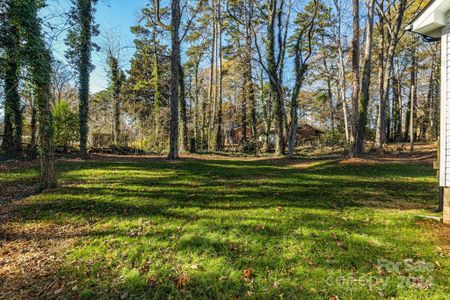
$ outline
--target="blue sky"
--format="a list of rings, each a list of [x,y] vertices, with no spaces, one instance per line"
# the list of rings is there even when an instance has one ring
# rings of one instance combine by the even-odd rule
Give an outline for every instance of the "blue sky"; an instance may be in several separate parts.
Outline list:
[[[100,25],[100,36],[95,39],[95,42],[101,46],[104,40],[104,34],[107,32],[114,32],[114,36],[118,36],[121,45],[132,47],[134,37],[130,31],[130,26],[136,25],[140,10],[151,0],[100,0],[96,6],[97,10],[95,17],[96,22]],[[107,87],[107,82],[105,66],[105,58],[102,52],[92,54],[93,63],[96,67],[91,76],[91,92],[95,93]],[[60,15],[61,12],[67,12],[71,5],[70,0],[47,0],[48,6],[42,12],[42,16]],[[64,52],[66,48],[64,44],[65,34],[64,32],[52,43],[52,48],[55,58],[65,61]],[[134,49],[128,48],[125,52],[122,58],[122,67],[128,68],[129,60],[133,53]],[[56,21],[56,18],[52,18],[49,22],[61,22],[61,20]]]

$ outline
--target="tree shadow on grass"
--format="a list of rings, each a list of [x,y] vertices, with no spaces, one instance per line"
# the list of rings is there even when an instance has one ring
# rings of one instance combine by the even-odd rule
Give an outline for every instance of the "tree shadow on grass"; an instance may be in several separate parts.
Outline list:
[[[121,296],[125,290],[130,297],[145,296],[164,299],[170,295],[176,298],[223,298],[238,297],[271,298],[282,294],[287,298],[295,298],[299,295],[318,297],[347,294],[337,286],[326,286],[325,281],[330,275],[333,279],[341,274],[364,274],[377,271],[373,268],[378,258],[397,260],[414,256],[418,248],[427,252],[430,246],[425,238],[416,238],[420,230],[405,216],[396,216],[395,211],[399,209],[422,208],[428,205],[435,189],[432,183],[423,178],[432,174],[431,167],[419,165],[386,165],[355,166],[326,161],[300,168],[291,162],[272,164],[268,161],[188,160],[173,164],[158,160],[141,162],[103,162],[63,163],[58,166],[62,186],[54,192],[37,195],[22,205],[15,218],[25,223],[50,222],[57,224],[79,224],[85,229],[71,235],[79,241],[67,255],[76,265],[66,264],[54,273],[63,272],[68,276],[67,282],[77,281],[77,290],[67,284],[66,296],[77,296],[81,291],[105,298]],[[8,240],[58,238],[50,235],[30,236],[25,233],[4,235]],[[354,297],[367,295],[366,287],[358,286],[350,294]],[[396,209],[386,219],[384,213],[374,210],[382,210]],[[395,296],[401,291],[395,290],[387,296]]]

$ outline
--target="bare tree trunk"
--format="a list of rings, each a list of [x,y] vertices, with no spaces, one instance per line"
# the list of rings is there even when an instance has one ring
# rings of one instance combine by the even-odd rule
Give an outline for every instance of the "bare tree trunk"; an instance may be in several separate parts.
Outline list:
[[[328,64],[328,60],[326,46],[325,35],[323,32],[321,37],[322,43],[322,62],[324,67],[325,73],[325,79],[327,87],[327,98],[330,108],[330,123],[332,132],[336,131],[335,130],[335,113],[333,101],[332,85],[331,81],[332,79],[330,75],[330,70]]]
[[[19,85],[18,70],[19,72],[19,65],[11,51],[8,51],[5,60],[5,65],[4,94],[5,102],[4,125],[4,133],[2,147],[5,153],[9,157],[13,157],[19,154],[17,151],[19,149],[16,144],[18,141],[17,133],[15,133],[15,129],[17,120],[17,116],[16,112],[20,104],[20,97],[18,89]]]
[[[410,151],[413,152],[414,150],[414,141],[415,137],[414,118],[415,114],[414,107],[415,109],[415,104],[417,101],[417,70],[416,49],[415,38],[413,38],[413,41],[411,49],[411,60],[412,58],[411,65],[411,85],[410,90],[411,96],[410,94],[411,99],[410,108],[410,117],[409,121],[410,137]]]
[[[215,2],[217,0],[211,0],[212,14],[213,14],[212,19],[212,26],[211,47],[210,70],[210,80],[208,96],[209,102],[211,106],[215,106],[214,87],[215,77],[214,66],[215,68],[216,45],[216,22],[215,13],[216,15]],[[207,126],[207,145],[208,149],[210,148],[211,126]],[[214,126],[215,123],[214,120],[215,116],[213,114],[211,110],[209,112],[209,119],[211,125]]]
[[[202,150],[207,149],[208,142],[207,131],[208,131],[207,128],[208,124],[207,123],[207,113],[208,115],[207,106],[207,99],[204,97],[202,97],[202,103],[201,107],[202,111],[201,110],[202,115],[201,120],[201,148]]]
[[[353,6],[353,28],[352,51],[352,93],[353,115],[353,139],[350,151],[350,156],[354,156],[358,154],[356,150],[356,145],[358,136],[359,122],[359,102],[360,80],[360,59],[359,42],[360,28],[359,21],[360,23],[359,12],[359,0],[352,0]]]
[[[432,114],[430,127],[431,133],[431,140],[438,140],[439,134],[439,123],[440,115],[439,111],[440,107],[439,102],[439,90],[440,80],[435,80],[433,85],[432,106]],[[435,62],[435,70],[436,78],[439,78],[440,68],[439,63],[440,51],[439,53],[440,45],[436,42],[433,50],[435,54],[434,58]]]
[[[386,60],[386,64],[384,68],[383,81],[383,98],[380,99],[380,103],[377,124],[377,137],[375,147],[382,148],[386,141],[387,126],[386,111],[386,106],[389,99],[389,82],[391,78],[392,73],[393,63],[396,48],[398,41],[398,36],[400,31],[406,5],[407,0],[400,0],[400,2],[397,10],[397,14],[394,20],[394,25],[388,24],[385,25],[390,26],[392,32],[389,43]]]
[[[160,71],[159,70],[158,49],[158,45],[156,35],[156,27],[154,27],[152,32],[153,52],[153,68],[152,72],[154,93],[153,110],[153,127],[154,131],[153,136],[153,143],[157,150],[160,151],[161,145],[162,143],[160,135],[160,88],[159,75]]]
[[[180,47],[179,30],[181,19],[180,5],[179,0],[172,0],[171,7],[171,43],[172,47],[171,54],[171,84],[170,89],[171,93],[170,98],[170,109],[171,113],[170,128],[169,153],[168,158],[171,160],[175,160],[179,158],[178,149],[178,139],[179,113],[178,109],[179,85],[180,76],[179,72],[180,60]]]
[[[263,74],[261,71],[260,80],[260,98],[262,105],[263,112],[264,126],[264,138],[263,151],[265,152],[269,151],[270,147],[270,132],[272,124],[272,118],[273,120],[271,105],[272,107],[272,100],[270,96],[266,98],[265,90],[265,86]]]
[[[36,101],[31,101],[31,121],[30,125],[31,129],[31,142],[30,140],[31,149],[34,153],[34,151],[36,148],[36,142],[37,124],[36,116],[37,112],[35,102]]]
[[[291,101],[291,119],[290,130],[288,138],[288,157],[293,158],[297,138],[298,116],[298,99],[299,93],[304,81],[305,75],[308,69],[308,61],[312,54],[313,33],[315,26],[315,21],[317,14],[317,2],[314,2],[315,6],[315,12],[307,26],[305,26],[305,30],[297,36],[297,39],[294,48],[295,60],[294,58],[295,84],[292,92]],[[306,43],[302,40],[306,38],[307,40],[307,45],[303,45]],[[304,46],[307,49],[303,49]]]
[[[384,92],[384,80],[385,48],[385,35],[384,20],[383,16],[379,13],[379,50],[378,65],[379,69],[378,80],[379,87],[378,96],[378,101],[377,122],[376,127],[375,146],[379,148],[381,145],[381,140],[385,137],[381,134],[383,131],[383,127],[382,123],[383,115],[385,116],[386,112]],[[380,4],[380,10],[384,10],[384,0],[381,0],[379,6]]]
[[[221,4],[220,0],[219,0],[218,5],[218,20],[217,24],[218,36],[218,50],[219,54],[218,57],[219,61],[218,82],[219,83],[218,87],[219,91],[218,100],[217,117],[216,140],[216,150],[219,151],[223,150],[223,138],[222,134],[223,128],[223,62],[222,39],[222,29],[221,8]]]
[[[394,134],[395,139],[399,144],[402,140],[402,104],[401,89],[401,85],[400,78],[394,75],[392,79],[393,104],[394,104],[393,116]]]
[[[271,88],[274,98],[274,105],[276,132],[276,140],[275,155],[280,156],[284,154],[284,139],[283,116],[283,104],[282,86],[281,88],[277,69],[277,65],[275,57],[275,21],[277,13],[277,0],[268,0],[268,6],[269,14],[268,18],[267,39],[267,51],[266,56],[268,68],[268,72]]]
[[[180,141],[180,147],[179,151],[183,153],[187,151],[188,147],[188,129],[187,125],[188,125],[186,101],[185,88],[185,80],[183,68],[180,63],[179,68],[179,114],[181,118],[180,127],[179,126],[180,134],[179,133]]]
[[[195,63],[194,70],[194,80],[195,84],[194,97],[195,104],[194,113],[194,136],[195,146],[195,150],[196,152],[200,145],[200,149],[201,147],[201,143],[199,143],[199,138],[201,137],[200,128],[199,115],[200,113],[199,108],[200,110],[199,103],[199,94],[200,90],[199,83],[199,73],[198,75],[200,61],[196,61]]]
[[[374,20],[374,14],[375,0],[370,0],[368,10],[368,18],[366,26],[366,35],[363,64],[362,68],[361,89],[359,97],[359,108],[357,120],[357,124],[355,140],[355,144],[353,152],[353,155],[359,155],[363,152],[363,148],[366,128],[367,124],[367,120],[368,108],[370,97],[370,85],[372,66],[371,67],[372,51],[372,44]]]
[[[335,7],[337,12],[337,16],[338,20],[336,38],[337,38],[338,62],[338,71],[339,76],[338,81],[339,82],[338,86],[340,102],[342,103],[342,108],[344,123],[344,127],[345,135],[347,143],[351,142],[350,141],[350,133],[348,116],[348,112],[346,94],[346,85],[347,87],[346,78],[346,74],[344,56],[344,52],[342,42],[342,13],[340,1],[334,0]]]
[[[330,107],[330,115],[331,129],[334,133],[335,129],[335,112],[333,100],[333,96],[331,84],[331,79],[328,75],[327,77],[327,94],[328,100]]]
[[[247,132],[247,112],[248,96],[247,92],[248,82],[249,79],[247,75],[247,60],[246,56],[245,49],[241,47],[241,42],[237,40],[238,53],[239,51],[240,55],[239,59],[241,64],[240,69],[242,75],[241,98],[241,121],[242,135],[241,140],[238,142],[243,145],[246,145],[248,141]]]
[[[433,54],[431,65],[430,80],[429,79],[427,98],[425,106],[424,119],[421,128],[420,132],[420,136],[427,141],[431,141],[428,137],[428,130],[429,130],[432,117],[432,113],[433,109],[432,103],[434,90],[434,85],[435,75],[434,73],[435,69],[434,65],[435,63],[435,59]]]
[[[109,69],[110,67],[111,80],[113,115],[113,136],[114,144],[118,145],[120,142],[120,98],[122,79],[123,77],[119,68],[119,63],[117,58],[113,56],[113,53],[110,53],[108,59]]]

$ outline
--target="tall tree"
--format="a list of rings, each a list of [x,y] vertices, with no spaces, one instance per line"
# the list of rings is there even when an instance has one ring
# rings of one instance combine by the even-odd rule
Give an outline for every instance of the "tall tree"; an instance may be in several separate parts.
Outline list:
[[[41,168],[40,185],[42,189],[46,189],[53,188],[56,184],[54,168],[52,140],[51,99],[51,55],[45,44],[41,28],[41,21],[38,15],[38,10],[42,7],[38,1],[30,0],[14,0],[15,6],[22,17],[20,22],[26,43],[25,50],[27,59],[27,63],[30,69],[32,83],[35,88],[35,95],[37,110],[37,119],[39,126],[39,155]]]
[[[388,48],[385,59],[382,90],[378,111],[375,146],[378,147],[382,147],[386,141],[387,122],[386,117],[386,105],[389,100],[389,87],[394,61],[395,51],[397,46],[402,23],[406,7],[407,0],[398,0],[397,5],[389,5],[390,11],[387,15],[382,6],[378,6],[378,12],[383,17],[390,36],[388,44]],[[391,1],[397,2],[395,0]]]
[[[110,53],[108,59],[109,70],[111,78],[110,77],[111,83],[112,102],[113,112],[113,136],[114,144],[118,145],[120,142],[120,122],[121,108],[120,110],[121,102],[121,98],[122,86],[125,79],[125,76],[122,70],[120,70],[118,59],[114,55],[113,53]]]
[[[179,70],[179,110],[180,120],[181,120],[179,129],[180,131],[179,135],[180,139],[180,152],[186,152],[188,148],[188,128],[187,105],[186,101],[185,82],[185,74],[183,66],[182,67],[180,63]]]
[[[350,128],[349,123],[347,99],[346,94],[347,87],[346,72],[346,59],[343,39],[342,35],[343,17],[342,0],[334,0],[334,4],[336,11],[336,20],[337,24],[335,27],[334,38],[336,45],[338,60],[338,89],[339,99],[342,106],[342,110],[344,123],[344,129],[346,141],[348,144],[350,141]]]
[[[205,42],[204,44],[196,45],[191,46],[187,51],[187,55],[189,59],[187,63],[188,68],[187,69],[190,74],[192,83],[190,86],[190,91],[191,105],[193,105],[193,133],[194,147],[192,150],[196,151],[204,146],[202,139],[203,128],[201,125],[201,113],[202,111],[200,105],[201,82],[200,69],[200,64],[205,52]],[[195,42],[197,39],[197,35],[190,40]]]
[[[352,50],[352,90],[353,120],[352,129],[353,135],[351,143],[350,155],[352,156],[356,155],[355,151],[356,147],[355,146],[357,134],[357,131],[359,127],[359,103],[360,81],[360,13],[359,0],[352,0],[353,8],[353,27]]]
[[[273,97],[273,109],[275,117],[275,128],[276,132],[275,151],[275,156],[280,156],[284,155],[285,146],[284,135],[284,104],[283,89],[279,69],[282,56],[276,54],[276,41],[282,40],[283,33],[279,29],[276,33],[276,24],[277,18],[282,11],[283,5],[279,6],[277,0],[266,0],[267,20],[266,49],[266,61],[265,63],[255,35],[255,44],[258,54],[260,64],[268,75],[271,90],[271,94]],[[279,53],[283,53],[284,49],[278,49]],[[283,43],[279,43],[279,47],[283,47]]]
[[[98,50],[98,46],[92,42],[92,37],[99,35],[98,26],[94,23],[95,6],[98,0],[72,0],[73,7],[70,11],[69,20],[71,26],[66,41],[70,49],[66,53],[67,58],[70,59],[78,72],[79,94],[79,111],[80,133],[80,155],[87,158],[87,148],[89,112],[89,88],[90,74],[93,69],[91,62],[91,54],[92,50]]]
[[[21,99],[19,93],[19,76],[21,61],[20,41],[19,30],[17,20],[17,13],[13,1],[6,1],[2,6],[1,16],[4,20],[1,25],[1,30],[0,47],[4,49],[2,60],[2,70],[4,82],[5,111],[4,116],[4,129],[2,146],[6,155],[10,157],[15,157],[19,156],[21,151],[23,118],[21,103]]]
[[[417,73],[418,65],[417,67],[416,48],[416,42],[414,36],[411,49],[411,62],[410,85],[410,112],[409,119],[406,120],[406,122],[409,122],[409,127],[410,151],[413,152],[414,150],[415,131],[414,120],[415,112],[415,108],[417,101]]]
[[[372,44],[374,20],[374,16],[375,0],[369,0],[368,7],[368,14],[366,26],[365,42],[362,69],[362,73],[359,98],[358,111],[354,111],[358,115],[354,117],[357,121],[355,128],[354,146],[352,153],[354,156],[362,154],[367,121],[368,108],[370,97],[370,84],[372,65],[371,67],[372,55]]]
[[[218,97],[217,118],[216,131],[216,135],[215,139],[216,143],[216,151],[220,151],[223,150],[223,138],[222,134],[223,128],[223,60],[222,37],[223,32],[222,25],[222,5],[220,0],[219,0],[217,10],[217,26],[218,38],[217,36],[218,44],[217,46],[218,50],[218,65],[219,63],[218,72],[218,91],[219,89]]]
[[[170,96],[170,109],[171,113],[169,143],[169,153],[168,158],[171,160],[176,160],[179,156],[178,150],[179,122],[179,113],[178,109],[179,95],[180,67],[181,60],[180,53],[180,37],[179,32],[181,21],[181,15],[180,0],[171,0],[171,25],[169,26],[165,25],[161,20],[160,9],[160,0],[155,0],[156,12],[156,20],[159,26],[171,32],[171,73]]]
[[[306,5],[304,13],[300,13],[297,15],[296,22],[297,27],[294,36],[295,43],[293,48],[294,54],[294,58],[295,82],[291,97],[291,120],[290,129],[288,137],[288,157],[292,158],[294,155],[294,149],[297,139],[298,117],[298,98],[300,90],[303,84],[306,73],[308,69],[308,62],[313,52],[313,44],[314,42],[313,37],[316,24],[316,19],[319,8],[319,4],[318,0],[313,0]]]
[[[381,116],[386,114],[384,90],[385,60],[385,24],[383,15],[384,13],[384,0],[380,0],[378,4],[378,8],[377,13],[379,20],[378,25],[379,37],[378,52],[379,50],[378,59],[378,95],[377,118],[376,136],[375,140],[378,141],[381,139],[380,135],[382,130],[381,125]]]

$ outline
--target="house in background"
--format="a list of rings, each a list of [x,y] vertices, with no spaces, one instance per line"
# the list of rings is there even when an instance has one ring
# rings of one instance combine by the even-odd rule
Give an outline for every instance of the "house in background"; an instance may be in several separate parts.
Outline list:
[[[306,142],[311,142],[315,139],[323,135],[325,133],[324,132],[308,124],[302,124],[298,126],[297,131],[297,144],[302,144]]]
[[[297,146],[307,143],[312,143],[316,139],[323,135],[325,132],[305,123],[298,126],[296,134],[296,140]],[[269,147],[274,149],[276,141],[276,134],[274,129],[271,129],[268,137]],[[259,137],[259,142],[262,143],[266,142],[266,137],[264,133],[261,133]]]
[[[450,0],[432,0],[414,20],[407,29],[423,36],[430,42],[434,41],[441,40],[441,80],[440,125],[440,149],[439,172],[439,185],[444,188],[443,213],[443,222],[450,225],[450,86]]]
[[[244,131],[244,129],[240,126],[232,125],[232,128],[226,131],[225,138],[225,145],[229,146],[238,145],[241,143]],[[247,127],[246,131],[247,133],[247,139],[249,140],[252,136],[252,131],[250,127]]]

